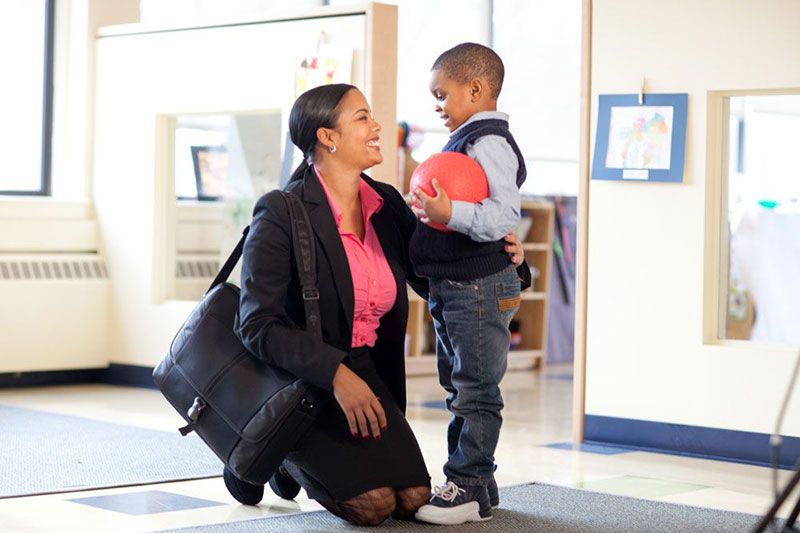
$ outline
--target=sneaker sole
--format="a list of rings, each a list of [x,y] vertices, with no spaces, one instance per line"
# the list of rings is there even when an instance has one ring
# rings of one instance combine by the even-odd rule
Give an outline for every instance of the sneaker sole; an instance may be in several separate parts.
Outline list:
[[[442,508],[431,505],[425,505],[418,510],[415,515],[415,519],[419,521],[440,525],[456,525],[471,522],[479,522],[491,520],[492,518],[491,514],[485,517],[480,516],[478,502],[469,502],[456,507],[448,508]]]

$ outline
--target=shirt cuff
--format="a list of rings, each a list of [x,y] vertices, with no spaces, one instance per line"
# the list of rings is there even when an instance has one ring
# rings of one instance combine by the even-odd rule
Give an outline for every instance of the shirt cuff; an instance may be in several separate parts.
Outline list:
[[[468,202],[452,200],[451,203],[451,214],[450,221],[447,223],[447,227],[452,230],[462,233],[467,234],[472,225],[472,221],[474,214],[475,204]]]

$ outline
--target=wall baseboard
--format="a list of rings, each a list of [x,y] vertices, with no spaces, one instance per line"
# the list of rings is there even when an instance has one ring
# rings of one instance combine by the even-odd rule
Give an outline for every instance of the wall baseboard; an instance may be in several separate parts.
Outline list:
[[[23,372],[0,373],[0,389],[63,385],[88,384],[106,384],[155,389],[156,387],[152,377],[153,367],[111,363],[108,367],[70,370]]]
[[[111,363],[106,370],[105,381],[106,384],[118,385],[152,389],[157,389],[153,379],[153,367],[140,366],[134,365]]]
[[[585,433],[584,442],[619,446],[639,450],[765,466],[772,466],[770,435],[766,434],[713,428],[590,415],[586,415],[584,422]],[[796,437],[783,436],[779,462],[780,469],[794,469],[800,455],[800,438]]]

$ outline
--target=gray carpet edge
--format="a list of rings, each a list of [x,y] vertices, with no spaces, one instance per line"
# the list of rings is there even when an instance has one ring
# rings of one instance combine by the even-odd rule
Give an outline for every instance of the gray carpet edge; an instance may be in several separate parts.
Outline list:
[[[66,494],[88,492],[103,490],[114,488],[119,488],[166,484],[175,482],[194,481],[215,478],[222,478],[221,473],[190,477],[182,477],[174,479],[165,479],[145,480],[123,484],[115,483],[104,485],[94,485],[78,486],[60,489],[47,490],[38,492],[30,492],[18,493],[7,495],[0,494],[0,500],[5,500],[19,498],[41,496],[59,494]]]
[[[222,463],[197,435],[181,436],[178,432],[151,428],[28,407],[0,404],[0,451],[0,500],[15,498],[167,483],[221,477]]]
[[[689,533],[717,531],[727,533],[739,531],[748,532],[755,526],[761,515],[718,509],[696,505],[670,502],[639,497],[615,494],[577,487],[536,482],[526,482],[501,487],[501,505],[492,521],[465,524],[457,526],[461,532],[482,531],[535,531],[559,533],[593,531],[609,532],[613,531],[626,532],[654,531]],[[591,528],[591,517],[587,517],[589,522],[577,528],[569,523],[544,525],[530,530],[530,525],[519,528],[498,529],[508,525],[502,520],[514,514],[523,515],[516,509],[502,505],[503,498],[510,489],[540,489],[586,495],[602,499],[617,500],[621,506],[631,502],[655,512],[666,510],[679,514],[695,514],[702,525],[695,528],[687,528],[685,524],[665,528],[661,527],[628,528],[622,520],[619,525],[609,529],[602,526],[598,529]],[[246,520],[222,522],[174,529],[157,530],[161,533],[235,531],[276,531],[295,530],[324,532],[345,531],[374,531],[375,528],[354,526],[324,510],[289,513]],[[377,527],[399,531],[433,531],[441,527],[445,531],[454,529],[446,526],[438,526],[411,521],[390,520]],[[711,524],[717,523],[723,518],[727,525],[721,529],[714,528]],[[741,522],[742,529],[730,529],[729,522]],[[538,519],[545,520],[546,516],[530,516],[527,521],[532,522]],[[322,528],[307,524],[318,518]],[[292,520],[298,524],[289,525]]]

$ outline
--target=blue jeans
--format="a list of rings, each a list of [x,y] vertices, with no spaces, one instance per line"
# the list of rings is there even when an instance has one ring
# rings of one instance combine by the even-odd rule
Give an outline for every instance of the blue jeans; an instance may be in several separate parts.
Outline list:
[[[445,279],[430,279],[429,307],[434,323],[437,339],[436,353],[440,383],[448,393],[446,403],[451,415],[447,433],[448,449],[448,460],[444,467],[446,478],[460,485],[486,485],[493,477],[495,451],[502,422],[501,410],[504,406],[499,387],[500,382],[506,371],[510,338],[509,325],[520,304],[520,282],[513,264],[499,273],[475,280],[457,282]]]

